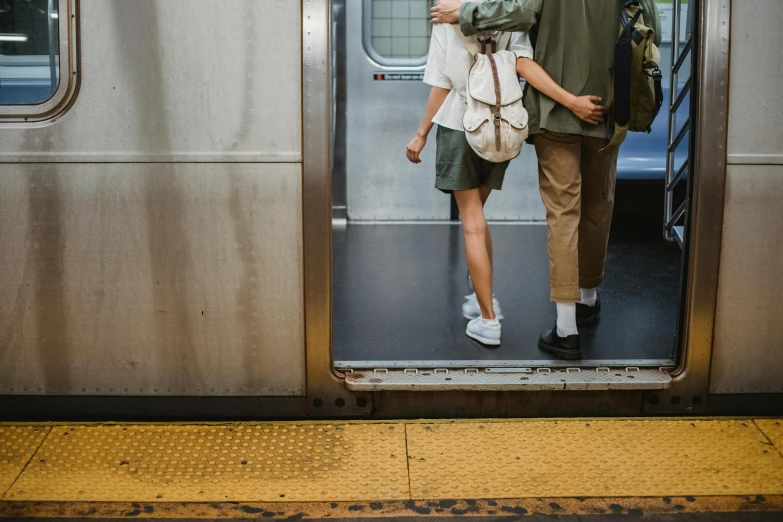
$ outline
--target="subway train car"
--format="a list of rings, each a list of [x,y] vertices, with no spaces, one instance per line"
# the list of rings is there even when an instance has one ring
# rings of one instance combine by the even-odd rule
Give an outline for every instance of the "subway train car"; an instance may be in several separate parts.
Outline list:
[[[665,28],[662,49],[667,98],[651,134],[633,134],[622,150],[602,321],[583,335],[587,353],[582,361],[557,361],[536,350],[537,333],[552,321],[544,224],[533,148],[527,145],[510,169],[505,188],[486,205],[497,246],[496,292],[505,312],[503,347],[492,351],[466,341],[460,307],[469,291],[458,215],[450,198],[432,189],[434,138],[418,167],[405,162],[404,152],[426,104],[427,88],[421,81],[431,31],[426,0],[4,0],[0,20],[0,419],[233,419],[699,415],[783,413],[783,321],[779,320],[783,247],[783,141],[776,129],[783,100],[778,52],[783,4],[777,0],[675,0],[658,2]]]

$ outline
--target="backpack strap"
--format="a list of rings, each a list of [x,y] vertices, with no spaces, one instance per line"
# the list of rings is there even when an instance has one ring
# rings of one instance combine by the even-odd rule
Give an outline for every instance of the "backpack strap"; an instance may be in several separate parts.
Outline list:
[[[454,31],[468,50],[474,57],[479,54],[483,54],[494,53],[500,50],[507,50],[511,39],[511,33],[507,32],[502,32],[498,42],[497,48],[487,49],[485,45],[480,45],[475,38],[466,36],[462,33],[459,24],[452,24]]]
[[[457,35],[462,41],[465,46],[468,50],[474,57],[479,54],[481,54],[481,50],[478,44],[474,38],[470,37],[464,35],[461,30],[459,24],[452,24],[453,29]]]

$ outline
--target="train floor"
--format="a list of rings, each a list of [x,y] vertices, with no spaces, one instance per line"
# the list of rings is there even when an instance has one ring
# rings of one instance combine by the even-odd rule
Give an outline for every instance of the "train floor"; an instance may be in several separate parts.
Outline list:
[[[640,520],[781,520],[783,509],[783,420],[766,418],[702,419],[543,419],[480,421],[304,421],[293,423],[164,424],[0,424],[0,518],[113,520],[120,519],[343,519],[382,518],[404,520],[418,516],[496,520],[527,515],[526,520]]]
[[[546,366],[559,364],[536,346],[539,334],[554,324],[556,307],[549,300],[549,270],[546,249],[546,225],[491,224],[495,255],[494,289],[504,315],[501,347],[488,349],[466,337],[461,307],[468,290],[462,231],[458,224],[350,224],[333,228],[334,271],[334,356],[337,367],[384,367],[520,365]],[[663,366],[672,364],[680,286],[681,252],[677,246],[664,241],[656,230],[655,236],[626,233],[633,225],[616,225],[608,252],[605,283],[601,286],[602,314],[597,326],[581,331],[585,364],[608,365],[613,364]]]

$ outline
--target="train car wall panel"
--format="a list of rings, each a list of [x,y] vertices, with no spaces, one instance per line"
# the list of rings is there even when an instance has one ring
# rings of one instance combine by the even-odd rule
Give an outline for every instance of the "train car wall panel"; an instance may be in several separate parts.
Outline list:
[[[723,231],[710,388],[712,393],[783,393],[783,361],[779,356],[783,325],[776,315],[783,292],[783,279],[779,276],[783,254],[783,207],[779,204],[783,190],[783,139],[778,131],[780,111],[774,109],[783,105],[777,59],[779,54],[776,22],[783,17],[783,4],[775,0],[759,0],[752,2],[732,2],[729,116],[727,150],[728,154]]]
[[[783,165],[729,165],[727,172],[726,196],[715,333],[710,387],[711,393],[783,393],[783,360],[780,356],[783,323],[780,319],[780,301],[783,294],[783,278],[780,273],[783,256],[783,206],[779,203],[783,191]]]
[[[157,163],[135,164],[57,164],[23,163],[3,165],[0,183],[0,394],[191,395],[301,395],[305,394],[302,251],[301,164],[199,164]]]
[[[780,42],[779,26],[783,16],[783,3],[778,0],[755,0],[751,2],[732,2],[731,79],[729,121],[729,140],[728,145],[729,163],[783,164],[783,135],[780,130],[783,102],[783,89],[781,85]]]
[[[80,35],[81,88],[74,106],[56,124],[42,128],[0,128],[0,161],[250,161],[301,162],[301,2],[290,0],[80,0]]]

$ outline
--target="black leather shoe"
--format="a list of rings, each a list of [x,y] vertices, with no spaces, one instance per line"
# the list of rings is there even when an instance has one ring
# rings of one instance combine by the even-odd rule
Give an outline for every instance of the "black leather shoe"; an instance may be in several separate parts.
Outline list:
[[[597,296],[595,305],[592,307],[578,303],[576,305],[576,318],[577,326],[582,327],[590,327],[594,325],[600,316],[601,308],[600,296]]]
[[[572,335],[565,337],[560,337],[557,333],[556,324],[554,328],[542,334],[539,340],[538,345],[540,349],[553,355],[558,358],[568,360],[576,360],[581,359],[582,355],[580,337],[579,335]]]

